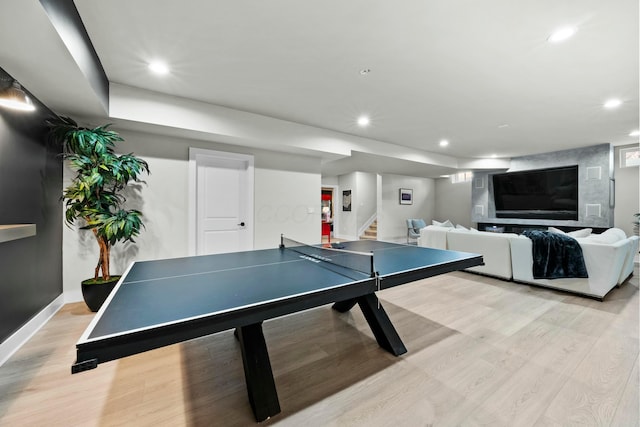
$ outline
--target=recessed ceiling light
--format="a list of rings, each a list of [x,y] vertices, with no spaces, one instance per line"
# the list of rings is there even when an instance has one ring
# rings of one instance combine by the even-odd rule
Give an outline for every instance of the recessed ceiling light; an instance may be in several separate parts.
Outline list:
[[[574,35],[576,31],[576,27],[564,27],[555,31],[549,36],[547,40],[552,43],[558,43],[564,41],[568,39]]]
[[[449,145],[449,141],[444,139],[440,141],[439,144],[441,147],[445,147]]]
[[[640,136],[640,130],[636,130],[634,131],[633,131],[628,135],[633,137],[637,136]]]
[[[168,74],[169,73],[169,69],[167,64],[161,61],[156,61],[149,63],[148,68],[153,72],[160,75]]]
[[[362,127],[365,127],[369,125],[370,124],[370,120],[368,116],[362,115],[357,120],[358,125]]]
[[[450,178],[450,175],[442,175],[439,177],[444,178]]]
[[[497,128],[506,128],[510,126],[507,124],[501,124],[497,126],[499,127]]]
[[[622,103],[622,101],[618,99],[610,99],[604,103],[604,108],[611,109],[613,109],[619,107]]]

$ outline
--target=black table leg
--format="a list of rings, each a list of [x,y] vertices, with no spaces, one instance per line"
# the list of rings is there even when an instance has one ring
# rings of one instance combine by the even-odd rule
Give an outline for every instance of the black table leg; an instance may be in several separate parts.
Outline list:
[[[332,307],[335,310],[342,313],[349,311],[357,303],[358,303],[379,345],[393,355],[398,356],[407,352],[407,350],[382,306],[379,302],[374,292],[357,298],[335,302]]]
[[[407,352],[407,350],[398,334],[385,311],[374,293],[358,297],[357,301],[379,345],[393,355],[398,356]]]
[[[241,347],[245,376],[249,400],[257,421],[263,421],[280,412],[280,408],[276,389],[265,340],[262,329],[262,323],[257,323],[235,329]]]
[[[352,308],[354,307],[357,302],[357,299],[348,299],[350,300],[339,301],[334,303],[332,307],[335,310],[341,313],[347,312],[348,311]]]

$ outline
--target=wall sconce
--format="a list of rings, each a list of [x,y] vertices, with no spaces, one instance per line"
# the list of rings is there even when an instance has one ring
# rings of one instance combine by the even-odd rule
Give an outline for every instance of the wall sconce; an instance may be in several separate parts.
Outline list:
[[[19,83],[14,78],[10,86],[0,89],[0,106],[22,111],[34,111],[35,107],[28,95],[24,91]]]

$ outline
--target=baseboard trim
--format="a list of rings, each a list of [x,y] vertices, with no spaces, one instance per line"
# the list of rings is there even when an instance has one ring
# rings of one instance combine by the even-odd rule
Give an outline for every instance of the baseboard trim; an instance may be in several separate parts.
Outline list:
[[[0,367],[37,332],[55,315],[64,304],[64,295],[61,294],[37,314],[23,326],[10,336],[10,337],[0,344]]]

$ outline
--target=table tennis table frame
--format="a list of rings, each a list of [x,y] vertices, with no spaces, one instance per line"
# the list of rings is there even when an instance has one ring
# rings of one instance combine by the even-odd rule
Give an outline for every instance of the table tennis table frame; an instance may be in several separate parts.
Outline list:
[[[219,313],[155,327],[77,344],[77,360],[72,366],[72,374],[95,368],[98,364],[227,330],[234,329],[240,344],[249,401],[257,421],[262,421],[281,412],[262,325],[263,321],[331,303],[337,312],[347,312],[358,303],[378,343],[382,348],[396,356],[404,354],[407,350],[376,295],[376,291],[450,272],[464,269],[482,264],[482,256],[477,256],[400,273],[378,279],[370,278],[342,286],[321,290],[313,293],[243,308],[229,312]]]

